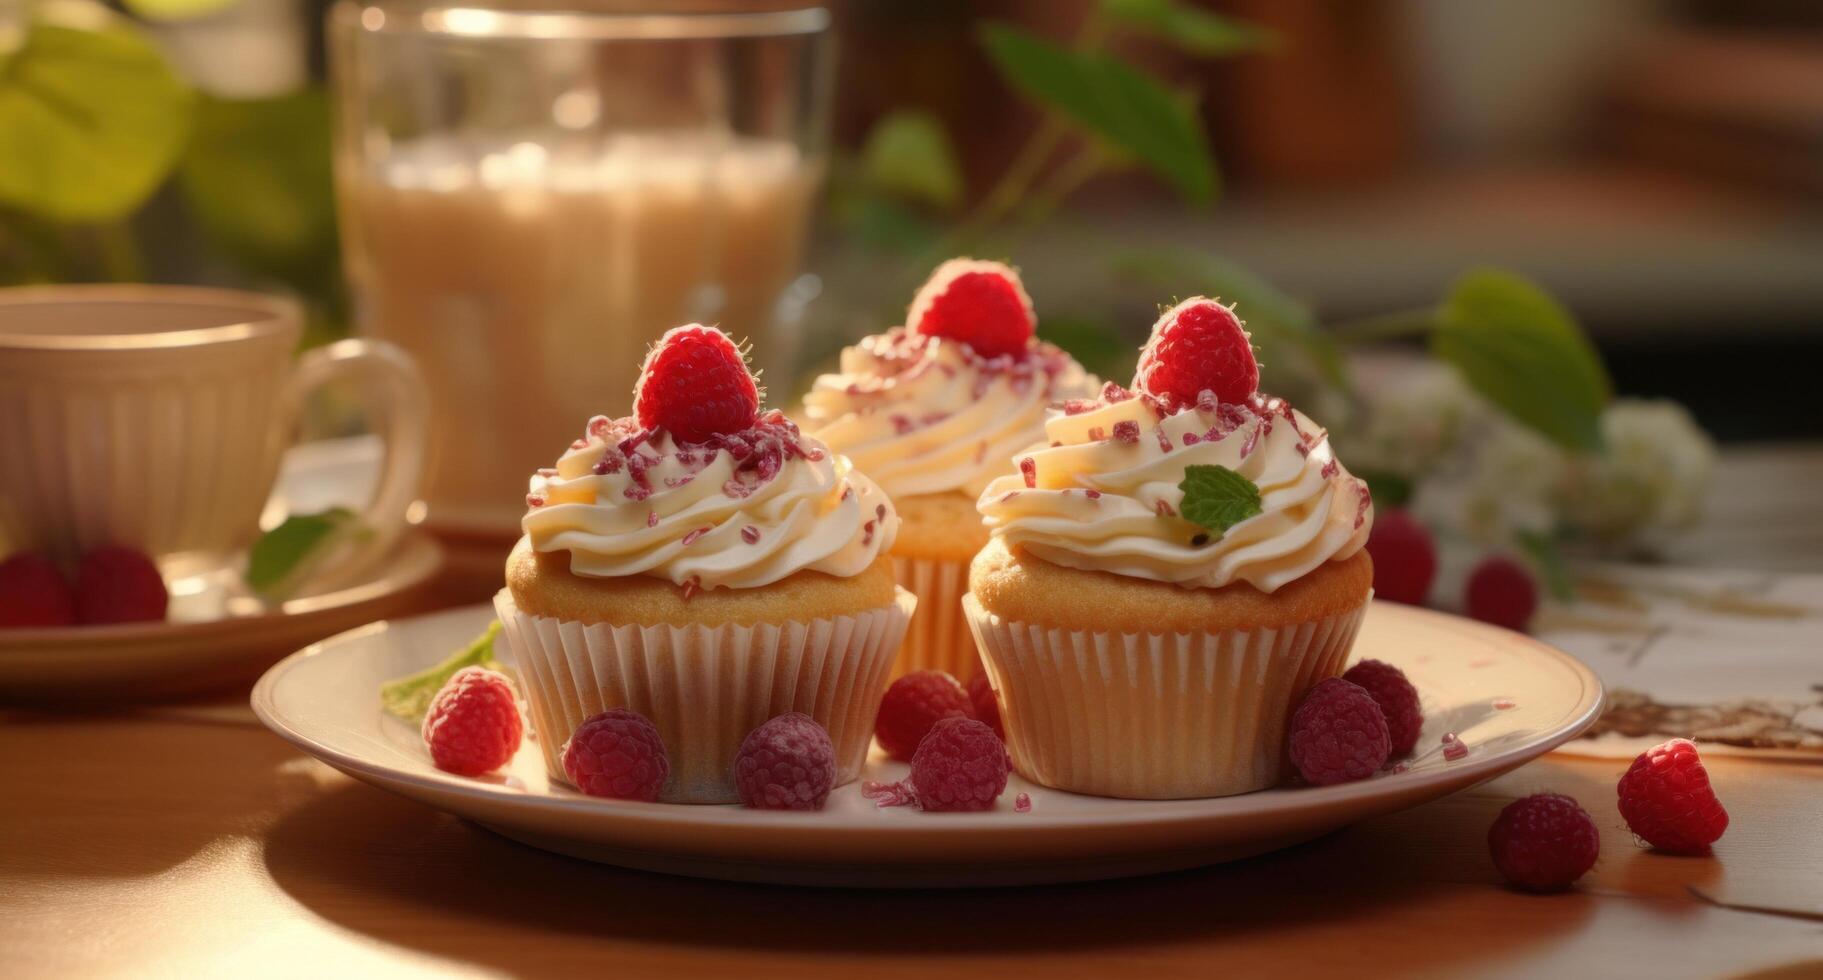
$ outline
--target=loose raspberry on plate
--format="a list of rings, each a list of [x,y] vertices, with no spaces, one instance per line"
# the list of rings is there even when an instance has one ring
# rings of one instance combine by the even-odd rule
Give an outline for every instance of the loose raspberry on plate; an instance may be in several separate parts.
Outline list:
[[[1724,834],[1729,822],[1728,814],[1712,789],[1707,773],[1692,740],[1676,738],[1654,747],[1639,755],[1618,783],[1619,811],[1634,834],[1654,847],[1674,853],[1703,853]]]
[[[40,553],[18,553],[0,563],[0,628],[62,627],[74,624],[77,620],[75,594],[52,559]]]
[[[911,762],[910,782],[920,806],[927,811],[979,811],[991,808],[1007,785],[1009,766],[1004,743],[988,726],[971,718],[951,717],[936,722],[918,746]]]
[[[985,673],[977,671],[970,679],[967,685],[967,691],[971,701],[973,717],[989,726],[1004,740],[1005,732],[1001,719],[997,697],[989,679]]]
[[[926,670],[910,673],[893,682],[884,694],[876,721],[876,737],[890,757],[903,761],[909,761],[926,735],[935,723],[946,718],[969,718],[973,716],[973,704],[968,694],[952,675],[943,672]]]
[[[907,313],[906,326],[916,333],[962,341],[984,358],[1023,354],[1034,335],[1037,317],[1016,271],[1002,263],[968,259],[954,259],[941,264],[917,293]]]
[[[1356,664],[1343,673],[1343,679],[1364,689],[1380,707],[1388,728],[1392,756],[1406,755],[1415,747],[1423,725],[1423,715],[1417,690],[1399,668],[1379,660],[1367,659]]]
[[[1510,557],[1495,555],[1482,560],[1472,571],[1466,584],[1465,601],[1466,610],[1472,618],[1517,631],[1525,631],[1538,605],[1537,585],[1526,568]]]
[[[456,775],[474,776],[492,772],[508,764],[520,746],[523,730],[513,689],[503,674],[474,665],[457,670],[435,695],[424,718],[421,731],[436,767]]]
[[[1306,781],[1314,785],[1326,785],[1368,778],[1386,762],[1391,750],[1389,731],[1384,715],[1372,696],[1360,686],[1339,678],[1328,678],[1313,686],[1293,712],[1290,723],[1289,756]]]
[[[1558,891],[1569,887],[1593,866],[1599,855],[1600,835],[1591,817],[1575,800],[1562,794],[1542,793],[1516,800],[1503,809],[1488,831],[1488,844],[1495,866],[1510,882],[1523,889],[1541,892]]]
[[[168,593],[160,572],[151,559],[141,552],[126,547],[102,547],[84,556],[78,567],[75,593],[77,620],[85,624],[113,624],[165,620],[168,606]]]
[[[822,809],[834,784],[836,770],[833,744],[825,728],[802,712],[791,712],[774,717],[748,734],[741,744],[734,761],[734,775],[738,793],[747,806],[762,809],[809,810]]]
[[[691,324],[668,330],[648,354],[636,386],[634,412],[642,427],[667,429],[681,443],[699,443],[715,435],[725,435],[744,431],[754,426],[759,404],[759,391],[740,350],[729,337],[718,329]]]
[[[1437,570],[1437,553],[1430,533],[1404,509],[1390,509],[1376,515],[1366,546],[1373,562],[1373,589],[1376,597],[1406,604],[1424,605]]]
[[[1241,403],[1258,390],[1259,371],[1247,331],[1232,310],[1211,299],[1194,296],[1162,314],[1140,356],[1133,387],[1160,400],[1169,411],[1197,403],[1203,391],[1211,391],[1221,403]]]
[[[656,802],[669,772],[668,756],[659,732],[650,720],[630,709],[616,708],[594,715],[580,724],[564,747],[562,761],[565,775],[585,794],[599,797]]]

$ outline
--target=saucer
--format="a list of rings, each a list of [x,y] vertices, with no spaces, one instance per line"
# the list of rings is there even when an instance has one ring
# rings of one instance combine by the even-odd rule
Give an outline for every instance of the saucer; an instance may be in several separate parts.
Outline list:
[[[249,682],[279,658],[305,644],[373,620],[410,611],[443,564],[441,548],[427,533],[412,531],[405,534],[390,555],[350,583],[297,595],[274,607],[200,576],[185,589],[174,588],[168,621],[100,626],[0,630],[0,703],[126,701],[163,699],[216,690]],[[378,456],[378,441],[360,438],[301,444],[286,455],[269,512],[312,512],[339,504],[358,504],[369,493]]]
[[[250,704],[263,723],[301,749],[358,779],[470,820],[526,844],[585,859],[658,872],[733,880],[840,887],[1000,886],[1112,878],[1213,864],[1287,847],[1359,821],[1417,805],[1501,775],[1578,735],[1596,719],[1604,698],[1592,671],[1571,657],[1531,638],[1448,615],[1389,603],[1374,603],[1365,619],[1354,656],[1384,659],[1404,669],[1423,696],[1427,722],[1413,758],[1366,781],[1325,787],[1289,786],[1219,799],[1142,801],[1088,797],[1045,788],[1015,776],[994,810],[980,813],[924,813],[913,808],[879,808],[863,797],[859,781],[834,789],[825,810],[811,813],[757,811],[739,807],[650,804],[590,798],[550,783],[537,746],[529,738],[505,773],[476,780],[435,770],[414,726],[381,712],[378,693],[382,681],[427,667],[469,641],[494,617],[492,607],[478,606],[367,626],[305,648],[269,670],[254,688]],[[875,751],[862,780],[902,780],[907,768]],[[1453,731],[1468,750],[1465,756],[1445,758],[1444,733]],[[1030,794],[1030,812],[1014,810],[1020,793]]]

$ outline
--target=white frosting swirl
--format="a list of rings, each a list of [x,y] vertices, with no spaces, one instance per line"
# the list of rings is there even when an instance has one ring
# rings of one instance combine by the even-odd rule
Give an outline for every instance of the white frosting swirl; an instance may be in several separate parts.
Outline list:
[[[573,574],[595,577],[654,576],[691,588],[752,588],[767,585],[807,569],[845,578],[860,573],[892,546],[900,520],[880,488],[841,456],[799,433],[779,412],[768,412],[752,430],[699,445],[677,444],[665,430],[641,430],[634,420],[597,417],[552,469],[541,470],[531,481],[522,527],[538,552],[568,551]]]
[[[1046,405],[1056,401],[1090,395],[1098,385],[1073,359],[1052,344],[1035,343],[1023,357],[982,358],[961,342],[894,329],[843,349],[839,372],[820,376],[804,399],[805,431],[847,456],[894,497],[949,492],[978,495],[996,475],[1004,472],[1009,458],[1042,439]]]
[[[1269,593],[1330,561],[1349,558],[1364,546],[1372,524],[1372,505],[1365,484],[1347,473],[1333,455],[1326,432],[1280,400],[1258,397],[1248,405],[1215,405],[1212,398],[1161,418],[1147,399],[1115,391],[1112,400],[1070,407],[1079,414],[1054,413],[1044,426],[1051,447],[1035,449],[1019,462],[1023,472],[997,478],[981,496],[977,506],[995,535],[1037,557],[1064,566],[1105,571],[1192,587],[1218,588],[1241,581]],[[1218,533],[1181,517],[1186,466],[1208,463],[1232,469],[1258,486],[1263,511]]]

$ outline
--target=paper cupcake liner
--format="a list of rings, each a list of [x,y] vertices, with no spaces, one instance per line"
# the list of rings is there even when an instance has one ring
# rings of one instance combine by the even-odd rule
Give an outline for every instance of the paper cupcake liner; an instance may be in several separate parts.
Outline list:
[[[838,785],[856,779],[865,760],[888,673],[918,599],[902,588],[893,604],[854,615],[770,624],[685,627],[589,624],[521,613],[506,589],[494,598],[551,778],[566,784],[561,755],[569,735],[586,719],[610,708],[627,707],[652,720],[663,738],[671,770],[660,799],[680,803],[738,803],[731,768],[740,743],[753,728],[782,713],[801,710],[825,726],[835,747]]]
[[[971,594],[962,601],[1000,701],[1012,759],[1021,775],[1047,786],[1092,795],[1144,799],[1216,797],[1255,791],[1279,782],[1284,764],[1285,725],[1296,700],[1317,681],[1342,673],[1367,604],[1345,613],[1284,628],[1202,634],[1108,633],[1064,630],[1007,620],[985,611]]]
[[[918,670],[944,670],[965,683],[979,668],[980,660],[974,639],[960,602],[967,589],[968,562],[893,557],[898,582],[917,596],[919,603],[892,671],[893,679]]]

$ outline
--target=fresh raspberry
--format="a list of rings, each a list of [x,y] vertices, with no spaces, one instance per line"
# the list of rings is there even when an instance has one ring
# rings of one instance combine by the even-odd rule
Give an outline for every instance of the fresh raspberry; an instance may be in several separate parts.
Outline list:
[[[1496,554],[1483,560],[1471,572],[1466,585],[1465,602],[1467,613],[1475,619],[1517,631],[1526,629],[1538,605],[1537,586],[1528,570],[1512,558]]]
[[[971,701],[973,717],[991,727],[1000,738],[1005,739],[1005,732],[1001,719],[997,696],[986,674],[978,671],[970,679],[967,685],[967,692]]]
[[[491,772],[508,764],[520,746],[523,730],[512,687],[502,674],[474,665],[457,670],[435,695],[423,721],[422,734],[437,768],[459,775],[474,776]]]
[[[916,333],[962,341],[984,358],[1024,353],[1035,331],[1036,319],[1033,307],[1016,271],[1002,263],[967,259],[954,259],[941,264],[917,293],[907,313],[907,326]]]
[[[774,717],[749,733],[740,745],[734,764],[735,785],[744,804],[758,809],[822,810],[835,780],[836,767],[833,744],[825,728],[805,713],[791,712]]]
[[[759,392],[742,354],[730,338],[718,329],[692,324],[668,330],[648,354],[636,386],[634,410],[640,424],[647,428],[664,428],[682,443],[700,443],[715,435],[742,432],[754,426],[759,404]]]
[[[1654,747],[1639,755],[1618,783],[1619,811],[1634,834],[1658,849],[1678,853],[1703,853],[1724,834],[1730,818],[1714,792],[1694,742],[1679,737]]]
[[[1232,310],[1210,299],[1196,296],[1163,313],[1154,326],[1150,338],[1140,356],[1133,387],[1161,400],[1169,411],[1197,402],[1203,390],[1211,391],[1221,403],[1241,403],[1258,390],[1259,371],[1247,331]]]
[[[1312,687],[1290,717],[1289,756],[1306,781],[1314,785],[1326,785],[1368,778],[1385,763],[1392,751],[1387,721],[1371,695],[1360,686],[1339,678],[1327,678]]]
[[[1599,855],[1600,835],[1591,817],[1575,800],[1562,794],[1542,793],[1515,800],[1503,809],[1488,831],[1488,846],[1496,867],[1510,882],[1523,889],[1541,892],[1558,891],[1570,886],[1593,866]]]
[[[985,723],[968,718],[949,717],[936,722],[918,746],[911,762],[910,782],[920,806],[927,811],[977,811],[991,808],[1006,786],[1009,772],[1007,753],[1003,742]]]
[[[168,603],[168,593],[160,572],[151,559],[139,551],[122,547],[105,547],[89,552],[78,565],[76,587],[77,620],[85,624],[111,624],[165,620]]]
[[[944,672],[926,670],[910,673],[893,682],[884,694],[876,721],[876,737],[890,757],[903,761],[910,760],[923,739],[935,723],[946,718],[969,718],[973,716],[973,704],[968,694],[952,675]]]
[[[58,627],[72,625],[77,621],[75,595],[56,564],[45,555],[37,553],[18,553],[0,563],[0,628]]]
[[[1399,668],[1379,660],[1368,659],[1354,665],[1343,674],[1343,679],[1366,690],[1380,708],[1387,724],[1392,756],[1401,756],[1413,751],[1424,723],[1418,691]]]
[[[1366,546],[1373,563],[1373,588],[1376,597],[1406,604],[1421,605],[1425,603],[1437,570],[1437,553],[1430,533],[1404,509],[1389,509],[1376,515]]]
[[[582,792],[590,796],[656,802],[669,772],[668,756],[660,734],[652,722],[637,712],[622,707],[594,715],[579,725],[563,749],[562,760],[565,774]]]

